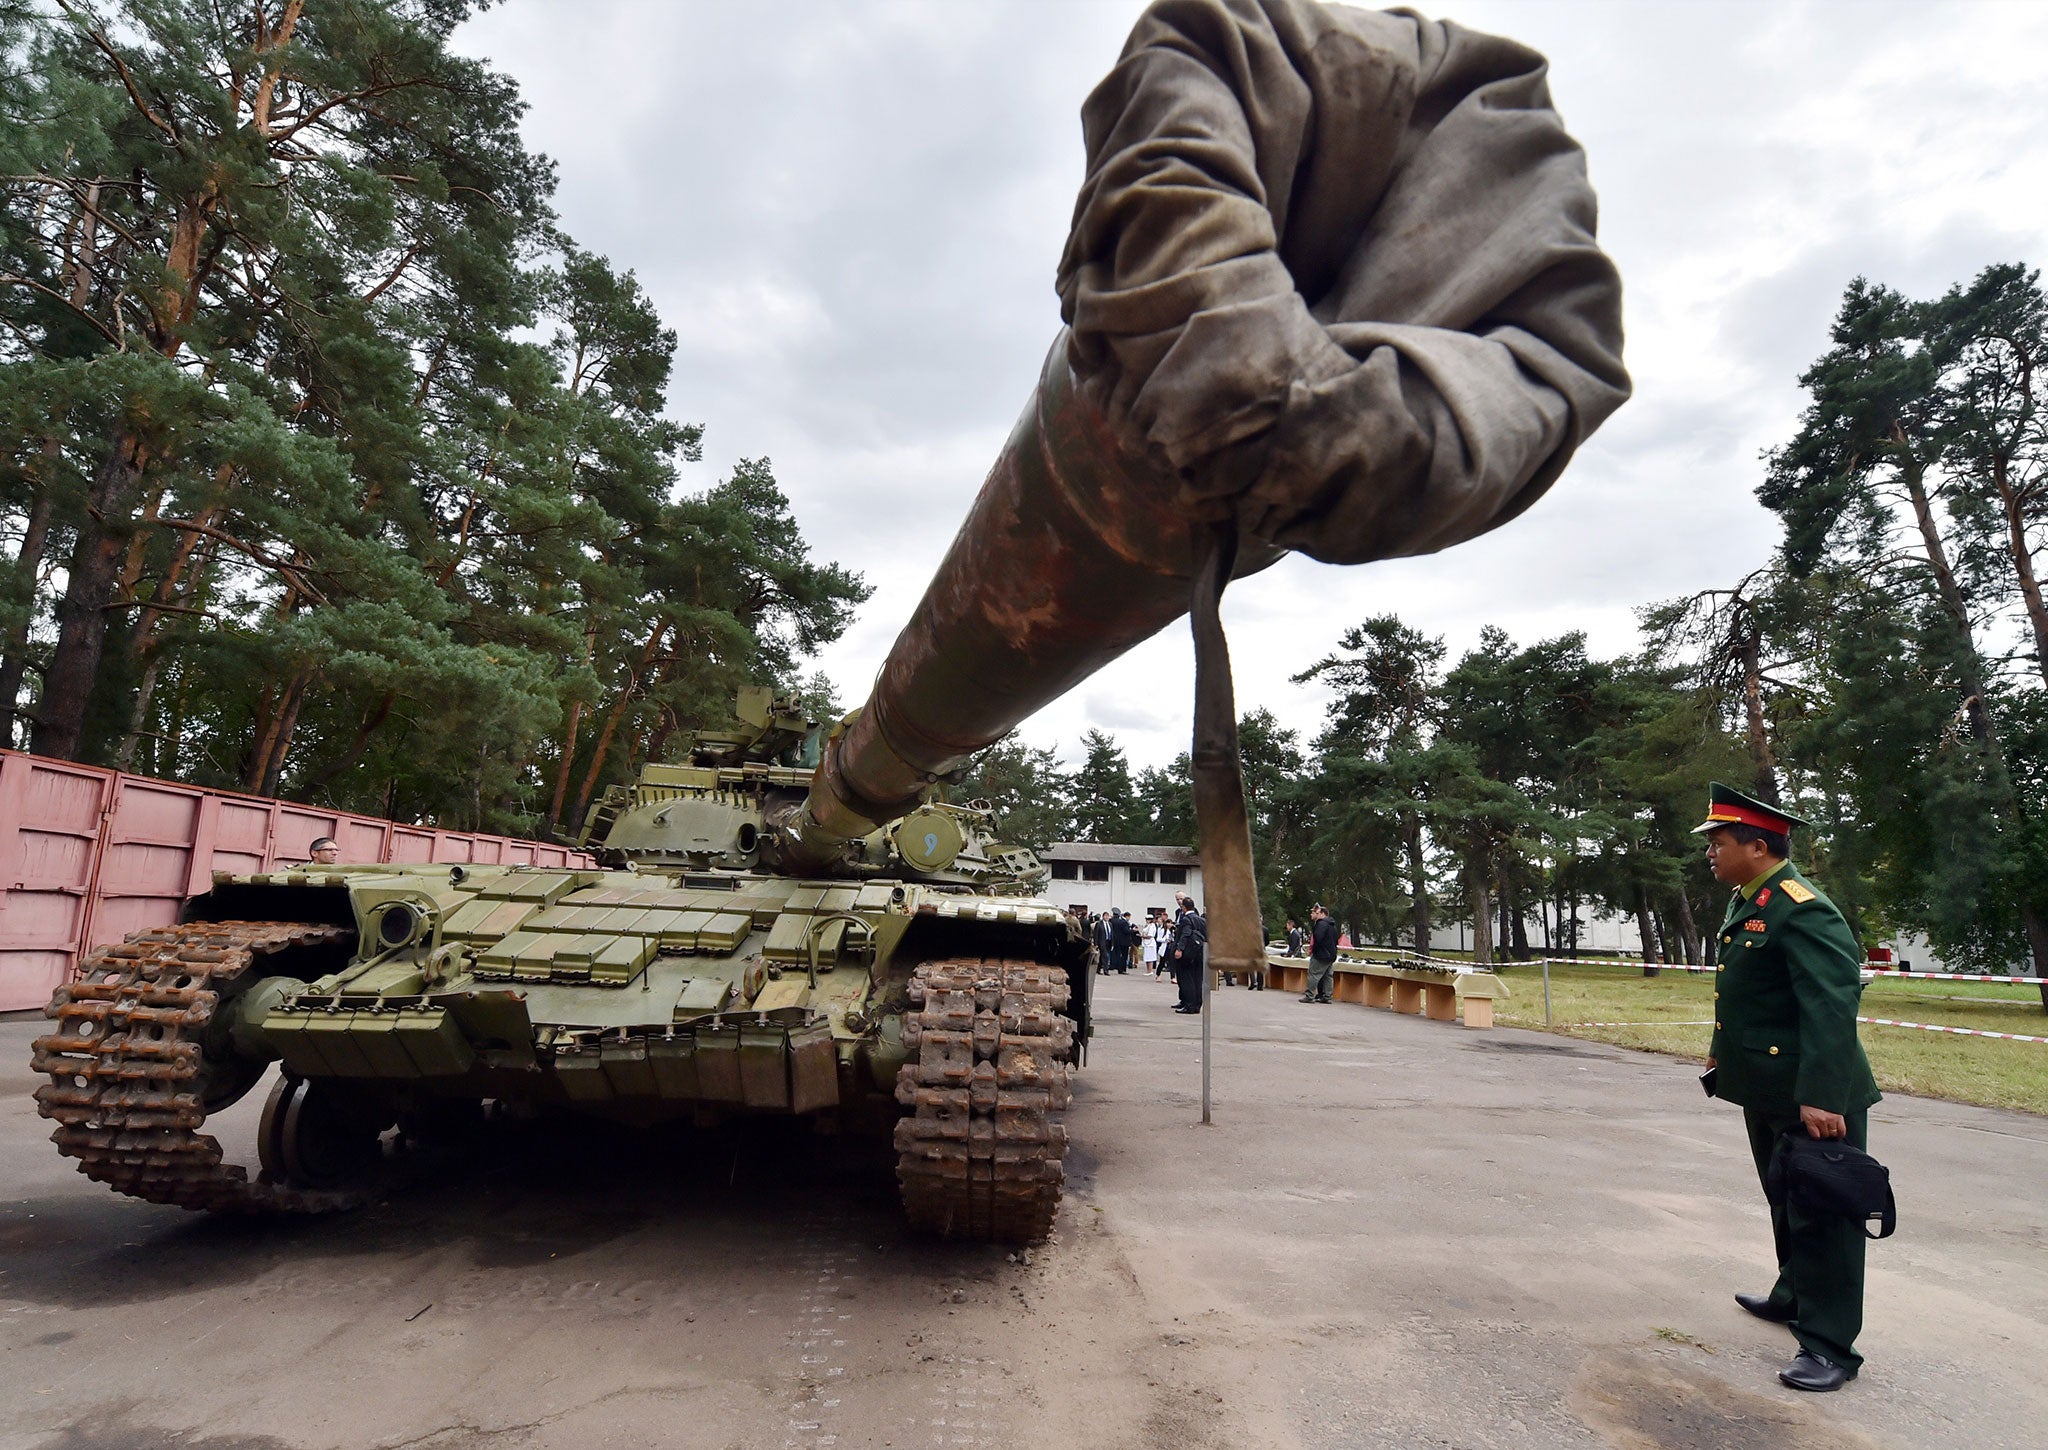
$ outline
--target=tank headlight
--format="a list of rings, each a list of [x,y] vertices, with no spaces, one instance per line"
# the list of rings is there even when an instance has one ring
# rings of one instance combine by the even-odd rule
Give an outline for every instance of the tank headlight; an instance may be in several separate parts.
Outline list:
[[[376,932],[379,944],[386,948],[398,948],[412,943],[423,935],[426,924],[425,916],[416,906],[402,901],[392,903],[383,908],[377,919]]]

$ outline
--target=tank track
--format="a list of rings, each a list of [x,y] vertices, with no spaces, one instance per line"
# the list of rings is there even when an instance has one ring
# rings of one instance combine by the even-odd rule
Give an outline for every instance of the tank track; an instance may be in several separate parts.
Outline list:
[[[1073,1052],[1073,1022],[1059,1013],[1070,995],[1065,975],[1056,967],[992,959],[919,965],[907,987],[913,1010],[903,1019],[902,1038],[913,1057],[899,1071],[895,1096],[908,1111],[894,1130],[903,1203],[912,1226],[955,1238],[1013,1243],[1032,1243],[1050,1232],[1062,1193],[1067,1136],[1062,1117],[1071,1097],[1068,1064]]]
[[[75,983],[59,987],[44,1013],[59,1025],[33,1043],[32,1067],[52,1079],[34,1092],[40,1113],[57,1124],[51,1138],[86,1176],[139,1199],[198,1211],[316,1213],[349,1208],[368,1195],[366,1190],[316,1192],[250,1179],[245,1167],[224,1163],[219,1141],[199,1130],[210,1108],[208,1088],[224,1088],[203,1052],[208,1025],[231,987],[262,957],[293,948],[341,943],[354,937],[351,928],[278,922],[208,922],[146,930],[91,955]]]

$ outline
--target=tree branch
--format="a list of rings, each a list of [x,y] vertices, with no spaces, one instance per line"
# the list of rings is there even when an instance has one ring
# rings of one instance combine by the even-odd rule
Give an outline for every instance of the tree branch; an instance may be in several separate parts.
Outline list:
[[[279,130],[265,132],[267,139],[274,141],[288,140],[327,112],[337,107],[418,86],[439,87],[423,76],[366,87],[359,91],[338,95],[314,107],[289,125]]]
[[[329,602],[323,592],[313,586],[301,567],[274,557],[226,532],[194,520],[159,518],[146,521],[162,527],[197,533],[222,543],[277,574],[316,603],[324,605]]]
[[[362,302],[366,304],[373,302],[402,275],[423,248],[425,244],[423,239],[414,243],[401,258],[390,274],[363,296]]]
[[[82,19],[70,0],[57,0],[58,6],[79,25],[97,49],[101,51],[114,67],[133,104],[140,114],[176,144],[182,146],[182,137],[176,128],[156,113],[143,98],[132,73],[126,63],[101,31]]]
[[[120,345],[121,339],[115,331],[88,312],[76,307],[68,296],[34,279],[16,274],[0,274],[0,284],[14,283],[25,286],[54,300],[71,312],[83,319],[111,343]]]

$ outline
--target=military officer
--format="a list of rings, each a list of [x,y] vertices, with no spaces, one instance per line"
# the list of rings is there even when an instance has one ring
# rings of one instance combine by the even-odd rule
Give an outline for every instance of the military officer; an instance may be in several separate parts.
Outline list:
[[[1709,818],[1694,830],[1706,834],[1709,869],[1735,893],[1718,936],[1714,1026],[1709,1057],[1714,1095],[1741,1106],[1755,1163],[1761,1182],[1779,1135],[1795,1130],[1867,1147],[1867,1110],[1880,1096],[1856,1032],[1862,955],[1840,911],[1787,861],[1790,830],[1806,822],[1715,781],[1711,786]],[[1865,1239],[1860,1225],[1846,1218],[1810,1219],[1779,1201],[1770,1202],[1779,1276],[1767,1295],[1736,1294],[1738,1304],[1754,1316],[1789,1325],[1801,1349],[1779,1378],[1794,1389],[1831,1392],[1856,1375],[1863,1360],[1852,1348],[1862,1322]]]

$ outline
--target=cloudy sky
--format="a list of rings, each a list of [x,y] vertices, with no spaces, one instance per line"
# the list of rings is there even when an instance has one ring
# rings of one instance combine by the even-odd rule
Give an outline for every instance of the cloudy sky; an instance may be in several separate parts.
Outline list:
[[[864,692],[1026,400],[1059,321],[1052,278],[1083,167],[1078,106],[1116,57],[1139,3],[1083,0],[747,0],[511,0],[466,25],[458,43],[516,77],[530,103],[528,138],[560,164],[559,214],[572,237],[637,273],[680,338],[671,412],[708,429],[693,487],[710,485],[739,457],[768,456],[816,553],[859,569],[877,589],[851,631],[821,659],[849,706]],[[1344,626],[1388,610],[1464,649],[1491,623],[1523,641],[1583,629],[1599,653],[1633,649],[1635,606],[1735,579],[1768,556],[1774,523],[1753,499],[1760,452],[1790,434],[1801,404],[1795,376],[1820,352],[1844,284],[1861,273],[1915,295],[1936,294],[1992,262],[2048,257],[2048,4],[1642,4],[1476,0],[1431,14],[1522,39],[1548,54],[1558,108],[1587,151],[1601,202],[1601,238],[1623,271],[1634,396],[1531,513],[1492,535],[1437,557],[1345,570],[1294,558],[1232,588],[1226,602],[1241,707],[1263,705],[1312,736],[1326,701],[1288,678],[1328,651]],[[1177,626],[1024,725],[1025,738],[1071,756],[1089,726],[1113,730],[1137,763],[1159,763],[1186,746],[1191,650]]]

